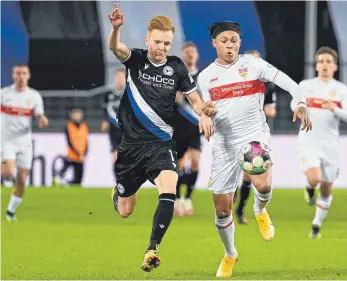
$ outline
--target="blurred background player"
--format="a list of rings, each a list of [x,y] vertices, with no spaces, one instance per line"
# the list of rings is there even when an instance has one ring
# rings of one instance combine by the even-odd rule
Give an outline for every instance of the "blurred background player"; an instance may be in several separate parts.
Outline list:
[[[30,71],[28,66],[19,64],[13,67],[12,77],[14,84],[1,90],[1,156],[2,160],[1,173],[2,178],[12,181],[14,178],[14,171],[16,165],[17,171],[14,190],[7,208],[6,217],[8,221],[16,220],[15,211],[22,201],[25,189],[26,179],[31,169],[33,156],[32,139],[32,115],[36,118],[40,128],[48,126],[48,120],[44,114],[44,107],[41,95],[34,89],[27,86],[30,79]]]
[[[273,122],[272,122],[276,115],[276,85],[271,82],[264,82],[265,86],[264,109],[265,116],[267,117],[267,122],[270,128],[270,132]],[[238,205],[236,209],[236,214],[238,218],[238,222],[241,224],[247,223],[248,221],[244,216],[244,208],[247,201],[249,197],[252,186],[250,177],[247,173],[243,173],[243,181],[241,186],[239,190],[239,201]],[[250,54],[257,58],[261,58],[260,52],[256,50],[249,50],[244,52],[246,54]],[[235,202],[237,198],[235,191],[234,202]]]
[[[109,132],[109,138],[111,146],[111,150],[113,157],[113,170],[115,176],[115,168],[117,157],[118,152],[118,148],[121,142],[121,131],[118,124],[117,114],[121,98],[124,92],[126,83],[126,77],[125,69],[120,68],[115,71],[115,90],[110,92],[106,93],[103,100],[102,107],[104,111],[104,120],[101,125],[101,132]]]
[[[84,117],[83,111],[79,109],[72,109],[69,115],[69,120],[65,129],[65,132],[68,146],[67,151],[67,155],[64,160],[64,164],[62,169],[55,178],[54,181],[55,184],[81,185],[84,169],[84,165],[88,151],[88,143],[89,129],[87,124],[83,121]],[[70,181],[65,181],[64,176],[69,167],[73,167],[73,179]]]
[[[328,47],[321,47],[316,53],[316,70],[319,75],[315,78],[304,80],[299,84],[302,92],[307,98],[307,104],[310,116],[314,124],[312,132],[300,131],[298,137],[299,150],[301,162],[301,166],[307,178],[307,186],[305,192],[305,199],[310,206],[316,205],[316,209],[311,231],[309,235],[310,238],[317,238],[321,237],[320,230],[323,221],[327,215],[333,199],[332,194],[333,183],[337,179],[339,171],[339,155],[338,151],[340,134],[339,130],[340,120],[347,122],[347,86],[344,84],[334,79],[334,74],[337,70],[338,55],[336,51]],[[316,202],[315,193],[315,189],[320,189],[320,193]],[[294,111],[295,107],[293,101],[291,105]]]
[[[209,27],[212,43],[217,52],[217,59],[201,72],[198,78],[198,85],[205,101],[211,101],[216,104],[217,112],[212,118],[217,130],[213,137],[211,175],[208,189],[212,191],[215,209],[215,222],[218,233],[224,245],[225,253],[216,274],[217,277],[231,277],[234,265],[239,256],[234,241],[235,226],[232,213],[233,197],[243,173],[238,163],[238,152],[242,146],[252,141],[260,141],[270,146],[271,137],[263,110],[264,86],[261,81],[270,81],[289,92],[293,97],[297,106],[293,119],[300,118],[305,129],[309,130],[311,126],[307,113],[305,97],[298,92],[298,86],[291,78],[262,59],[247,55],[239,55],[242,35],[241,26],[236,22],[225,21],[215,23]],[[275,229],[266,208],[272,197],[272,173],[271,169],[262,174],[249,176],[254,186],[254,202],[253,209],[261,236],[266,241],[272,241],[275,234]]]
[[[141,269],[149,272],[160,265],[161,259],[158,254],[159,247],[165,234],[171,223],[173,217],[177,180],[177,158],[175,146],[172,140],[175,99],[177,91],[184,92],[200,116],[200,126],[205,133],[206,138],[210,137],[213,132],[213,125],[211,119],[201,113],[201,110],[213,113],[216,109],[211,105],[205,105],[196,91],[196,85],[181,59],[175,56],[168,56],[174,38],[175,28],[171,19],[166,16],[156,16],[150,20],[145,41],[147,49],[130,49],[120,41],[120,29],[125,19],[117,4],[109,17],[112,27],[109,37],[108,47],[116,57],[120,61],[126,66],[127,74],[127,89],[121,100],[118,113],[119,123],[122,133],[122,139],[116,164],[116,173],[117,183],[113,189],[112,198],[115,210],[125,219],[134,211],[139,188],[148,180],[155,184],[159,193],[158,204],[153,218],[152,231]]]
[[[175,125],[173,138],[176,142],[179,175],[177,185],[175,207],[175,215],[179,216],[188,215],[193,215],[193,206],[191,198],[194,187],[198,176],[200,156],[200,148],[201,144],[199,128],[199,116],[197,115],[187,99],[182,93],[178,93],[175,118]],[[194,81],[196,82],[199,72],[197,64],[199,56],[198,50],[196,46],[193,42],[186,42],[181,49],[181,57]],[[181,190],[182,184],[186,186],[187,190],[184,198],[181,198]],[[190,161],[190,171],[184,168],[187,160]]]

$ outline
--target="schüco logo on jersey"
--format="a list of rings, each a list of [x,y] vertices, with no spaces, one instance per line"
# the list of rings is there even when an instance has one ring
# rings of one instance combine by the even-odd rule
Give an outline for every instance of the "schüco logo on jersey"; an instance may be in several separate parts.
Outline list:
[[[170,79],[163,77],[160,75],[151,75],[141,72],[141,70],[139,70],[139,78],[148,82],[148,83],[145,84],[159,83],[161,84],[174,86],[175,84],[175,83],[174,79]],[[155,85],[153,86],[157,86],[159,85]]]

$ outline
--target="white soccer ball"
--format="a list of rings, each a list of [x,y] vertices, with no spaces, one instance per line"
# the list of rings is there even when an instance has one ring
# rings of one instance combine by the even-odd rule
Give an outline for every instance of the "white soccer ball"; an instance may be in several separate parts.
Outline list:
[[[271,151],[270,147],[266,144],[262,142],[257,141],[253,141],[246,144],[241,147],[239,151],[238,157],[238,161],[240,166],[242,170],[248,174],[253,175],[259,175],[266,172],[272,167],[273,163],[271,156]]]

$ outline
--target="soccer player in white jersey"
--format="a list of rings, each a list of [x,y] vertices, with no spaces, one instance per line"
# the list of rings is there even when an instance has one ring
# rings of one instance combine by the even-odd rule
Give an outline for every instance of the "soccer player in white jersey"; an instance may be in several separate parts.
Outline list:
[[[32,116],[36,117],[39,127],[44,127],[48,126],[48,120],[44,113],[43,101],[41,95],[35,90],[29,87],[28,84],[30,77],[30,71],[28,65],[14,65],[12,77],[14,81],[13,85],[4,88],[1,92],[1,157],[2,161],[1,168],[1,176],[5,179],[14,178],[14,173],[15,165],[17,169],[15,188],[9,202],[7,209],[6,217],[8,221],[15,220],[15,211],[22,201],[24,193],[26,179],[31,169],[33,156],[31,128]]]
[[[263,60],[250,55],[239,55],[239,50],[241,43],[241,26],[235,22],[219,22],[214,24],[209,28],[218,56],[216,60],[201,72],[198,78],[198,85],[206,102],[216,103],[217,113],[212,117],[216,131],[213,137],[212,162],[211,175],[208,188],[212,190],[215,207],[215,223],[220,237],[224,245],[225,254],[216,273],[216,277],[231,277],[234,265],[239,255],[234,244],[235,225],[233,221],[232,212],[233,196],[243,174],[238,164],[237,154],[241,146],[252,141],[261,141],[270,145],[270,134],[263,109],[264,89],[263,81],[269,81],[288,91],[296,101],[297,106],[293,120],[300,118],[303,124],[302,129],[311,130],[311,122],[308,117],[305,97],[299,94],[298,85],[285,74]],[[272,195],[272,175],[270,169],[265,174],[249,176],[255,188],[254,193],[254,212],[261,235],[265,241],[270,241],[274,238],[275,230],[266,209]]]
[[[299,150],[301,161],[301,167],[307,178],[307,186],[305,192],[305,198],[309,205],[316,205],[316,209],[315,216],[312,222],[312,227],[309,238],[320,238],[320,230],[323,221],[326,217],[332,202],[332,189],[334,181],[337,179],[339,168],[339,155],[338,151],[339,141],[339,126],[340,120],[347,122],[347,86],[344,84],[334,79],[334,74],[337,70],[338,55],[336,51],[328,47],[321,47],[316,54],[316,70],[319,74],[316,78],[304,80],[299,84],[300,88],[307,99],[307,104],[310,116],[315,125],[311,133],[307,133],[300,130],[298,138]],[[315,194],[315,190],[320,188],[320,192],[316,203]],[[292,102],[292,109],[295,109],[294,102]]]

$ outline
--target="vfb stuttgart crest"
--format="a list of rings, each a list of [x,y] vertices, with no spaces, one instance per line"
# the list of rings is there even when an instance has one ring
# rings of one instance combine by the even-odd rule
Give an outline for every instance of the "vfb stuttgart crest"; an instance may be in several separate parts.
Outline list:
[[[247,77],[248,73],[248,68],[244,67],[240,67],[242,68],[239,68],[239,72],[240,76],[244,79]]]

